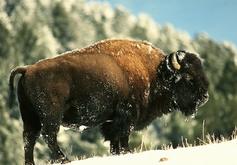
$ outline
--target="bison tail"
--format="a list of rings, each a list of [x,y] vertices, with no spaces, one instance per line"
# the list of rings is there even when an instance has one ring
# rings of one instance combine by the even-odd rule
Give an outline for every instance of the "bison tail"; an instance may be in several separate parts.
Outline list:
[[[14,79],[17,74],[21,74],[24,75],[26,71],[26,67],[28,66],[20,66],[22,67],[17,67],[12,70],[10,74],[9,81],[9,89],[8,104],[9,108],[13,107],[14,103],[15,96],[14,87]]]

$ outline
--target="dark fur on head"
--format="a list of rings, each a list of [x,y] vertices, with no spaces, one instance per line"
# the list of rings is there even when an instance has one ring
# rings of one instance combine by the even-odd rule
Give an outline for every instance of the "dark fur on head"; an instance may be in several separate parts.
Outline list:
[[[202,69],[202,65],[201,60],[196,54],[183,51],[179,50],[179,51],[169,54],[166,58],[162,63],[158,70],[157,75],[157,90],[154,91],[159,91],[159,95],[166,95],[167,99],[166,106],[165,104],[163,110],[168,111],[179,110],[186,115],[190,115],[196,113],[197,109],[208,101],[208,81]],[[180,69],[178,69],[173,66],[172,59],[173,56],[176,56],[177,61],[180,65]]]

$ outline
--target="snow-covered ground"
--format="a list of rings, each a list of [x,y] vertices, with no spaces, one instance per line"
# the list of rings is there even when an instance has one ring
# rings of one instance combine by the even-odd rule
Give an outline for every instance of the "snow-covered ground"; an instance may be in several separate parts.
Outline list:
[[[160,165],[158,164],[165,165],[237,165],[237,139],[230,141],[219,143],[193,147],[183,148],[164,150],[149,151],[138,153],[122,155],[118,156],[96,157],[90,158],[83,160],[74,161],[66,165],[129,165]]]

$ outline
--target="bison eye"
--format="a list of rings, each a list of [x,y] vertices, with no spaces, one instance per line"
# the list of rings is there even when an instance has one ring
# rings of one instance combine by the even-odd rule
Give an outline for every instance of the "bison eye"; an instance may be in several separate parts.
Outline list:
[[[189,81],[193,80],[193,76],[189,74],[185,74],[184,78],[188,81]]]

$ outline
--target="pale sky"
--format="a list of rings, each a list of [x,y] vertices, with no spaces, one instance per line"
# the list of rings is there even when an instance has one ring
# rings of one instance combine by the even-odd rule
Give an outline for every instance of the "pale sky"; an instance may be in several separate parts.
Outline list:
[[[113,6],[121,4],[132,13],[136,15],[142,12],[146,13],[152,17],[159,24],[163,25],[166,23],[170,23],[174,25],[174,27],[183,31],[187,31],[193,37],[196,33],[204,32],[208,33],[210,37],[220,42],[225,41],[230,41],[236,45],[237,45],[237,0],[99,0],[102,1],[107,1]]]

